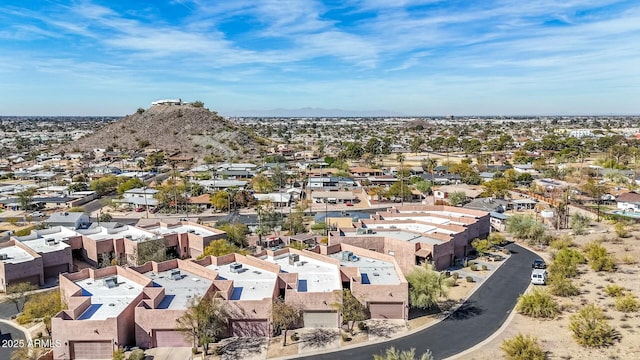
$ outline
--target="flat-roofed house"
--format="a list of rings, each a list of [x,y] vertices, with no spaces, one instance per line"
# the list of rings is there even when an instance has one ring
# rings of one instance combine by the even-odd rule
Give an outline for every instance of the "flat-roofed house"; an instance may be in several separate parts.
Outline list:
[[[144,287],[151,287],[151,279],[130,269],[113,266],[96,270],[86,269],[76,273],[60,275],[59,281],[62,300],[68,307],[52,318],[52,340],[62,345],[53,348],[53,359],[59,360],[76,359],[112,359],[114,350],[121,346],[135,345],[135,307],[145,298]]]
[[[14,238],[40,255],[42,259],[42,271],[45,279],[53,277],[57,278],[59,274],[73,271],[73,263],[72,248],[71,244],[80,240],[81,236],[78,232],[61,226],[54,227],[38,230],[32,230],[30,234],[25,236],[15,237]]]
[[[228,303],[231,317],[227,334],[229,336],[269,336],[271,332],[271,311],[273,300],[279,296],[279,282],[278,278],[280,269],[276,266],[253,257],[236,254],[231,254],[219,257],[209,256],[195,262],[216,274],[214,285],[218,294]]]
[[[6,292],[8,286],[23,282],[28,282],[38,286],[44,284],[44,277],[42,263],[42,257],[36,252],[20,242],[16,240],[10,240],[0,244],[0,288]]]
[[[471,241],[476,238],[484,238],[489,235],[490,223],[489,213],[485,212],[455,207],[440,205],[433,206],[427,205],[408,205],[393,208],[383,212],[378,212],[369,219],[361,219],[355,228],[351,227],[342,228],[329,234],[329,245],[338,244],[348,244],[394,256],[402,270],[406,273],[412,270],[415,266],[425,262],[431,264],[438,270],[444,269],[454,264],[456,260],[463,259],[471,248]]]
[[[131,267],[131,269],[143,275],[151,280],[153,287],[144,288],[145,298],[135,308],[135,345],[142,348],[165,347],[191,347],[192,343],[185,337],[185,333],[176,329],[176,321],[181,317],[191,305],[208,295],[213,295],[215,288],[213,284],[217,274],[197,264],[190,261],[175,259],[159,263],[150,262],[138,267]]]
[[[210,227],[187,221],[180,221],[169,219],[164,219],[160,221],[153,219],[145,219],[138,222],[138,227],[142,229],[163,237],[168,251],[180,258],[186,258],[191,257],[196,258],[204,252],[204,248],[208,246],[212,241],[220,239],[226,239],[226,232]]]
[[[280,289],[286,303],[294,304],[303,307],[303,323],[305,327],[322,327],[335,328],[339,326],[339,315],[335,308],[330,305],[341,299],[342,285],[342,279],[340,271],[340,264],[338,260],[308,251],[301,251],[289,248],[272,251],[268,251],[256,257],[267,262],[280,266],[279,276],[282,285]]]
[[[408,319],[408,284],[399,266],[393,256],[345,244],[337,244],[329,246],[321,245],[313,249],[319,253],[340,261],[340,269],[342,276],[342,282],[349,282],[349,288],[354,296],[364,304],[369,309],[370,319]]]

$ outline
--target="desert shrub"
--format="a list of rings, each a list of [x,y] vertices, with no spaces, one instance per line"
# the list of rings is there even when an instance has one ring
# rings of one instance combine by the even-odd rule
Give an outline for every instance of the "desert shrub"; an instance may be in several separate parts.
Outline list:
[[[578,212],[576,212],[571,216],[570,221],[570,225],[576,235],[580,235],[584,234],[587,228],[589,227],[591,220],[588,216],[586,216]]]
[[[547,291],[537,289],[526,294],[520,295],[516,308],[517,311],[525,315],[538,318],[553,318],[559,314],[560,312],[558,305],[552,297]]]
[[[483,269],[481,270],[488,270],[488,269],[487,265],[485,265],[483,264],[481,268]]]
[[[502,343],[501,348],[504,354],[504,358],[508,360],[545,360],[545,354],[538,342],[537,338],[519,333],[513,338],[504,340]]]
[[[368,329],[368,325],[364,322],[360,321],[362,322],[358,322],[358,326],[357,324],[359,330],[362,331],[367,331]]]
[[[474,280],[472,276],[466,276],[466,282],[470,283],[474,282]]]
[[[576,285],[568,278],[560,276],[552,276],[550,279],[550,290],[553,295],[565,297],[576,296],[581,292]]]
[[[585,245],[583,249],[587,259],[590,267],[595,271],[615,271],[615,260],[612,255],[608,254],[605,248],[598,241],[594,241]]]
[[[610,284],[612,285],[607,285],[604,289],[604,291],[608,296],[615,297],[623,295],[626,290],[625,288],[619,285],[615,284]]]
[[[602,309],[592,304],[589,304],[570,317],[569,329],[572,331],[574,339],[581,345],[585,347],[603,347],[612,345],[616,338],[615,330],[609,325]]]
[[[452,273],[451,275],[454,280],[458,280],[460,276],[460,274],[456,272]]]
[[[550,243],[550,247],[555,250],[559,250],[575,246],[571,238],[567,236],[562,236],[564,237],[557,238],[551,241]]]
[[[625,238],[628,237],[629,233],[628,226],[623,222],[618,221],[620,222],[615,223],[614,230],[617,236],[621,238]]]
[[[470,270],[475,271],[479,270],[478,269],[477,265],[475,264],[473,264],[470,266]]]
[[[132,351],[129,357],[129,360],[144,360],[145,358],[144,350],[140,349],[137,349]]]
[[[575,277],[578,273],[577,265],[585,262],[585,257],[577,250],[569,247],[559,250],[555,257],[554,261],[550,264],[549,269],[552,275],[556,276],[567,277]]]
[[[614,303],[615,309],[619,311],[627,313],[628,312],[636,312],[640,308],[640,304],[636,298],[632,294],[628,294],[617,296]]]
[[[635,264],[637,261],[635,257],[631,255],[627,254],[621,258],[621,262],[624,264],[629,265]]]

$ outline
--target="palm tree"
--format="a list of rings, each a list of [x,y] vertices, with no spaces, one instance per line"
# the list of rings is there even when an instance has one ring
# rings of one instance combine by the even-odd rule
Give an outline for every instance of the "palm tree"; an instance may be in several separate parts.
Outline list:
[[[405,156],[401,153],[399,153],[396,158],[396,159],[400,164],[401,166],[400,175],[401,185],[400,183],[401,193],[401,197],[402,205],[404,205],[404,166]]]

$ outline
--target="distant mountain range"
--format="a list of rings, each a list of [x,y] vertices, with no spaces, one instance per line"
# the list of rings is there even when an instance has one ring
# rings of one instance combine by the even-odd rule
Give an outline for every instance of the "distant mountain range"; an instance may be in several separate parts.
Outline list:
[[[333,109],[306,107],[305,108],[293,109],[282,109],[282,108],[267,110],[253,110],[231,111],[220,115],[239,117],[387,117],[406,116],[406,114],[385,110],[355,110]]]

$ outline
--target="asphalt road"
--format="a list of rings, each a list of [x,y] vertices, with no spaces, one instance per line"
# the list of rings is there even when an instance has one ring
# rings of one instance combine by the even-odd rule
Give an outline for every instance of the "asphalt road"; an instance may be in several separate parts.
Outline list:
[[[452,356],[470,348],[482,341],[498,330],[515,306],[518,296],[524,292],[530,283],[531,264],[537,255],[515,244],[511,244],[506,247],[512,251],[512,256],[491,276],[484,283],[459,309],[446,319],[428,328],[410,335],[394,340],[362,347],[312,356],[302,357],[302,359],[330,359],[371,360],[374,354],[382,354],[386,348],[393,346],[397,349],[404,350],[415,348],[418,356],[430,349],[435,359],[442,359]]]
[[[24,334],[19,330],[5,323],[0,323],[0,360],[9,360],[14,349],[11,345],[16,344],[9,340],[14,340],[25,339]],[[5,302],[0,303],[0,318],[5,319],[10,319],[12,316],[17,314],[15,304],[10,302],[5,301]]]

